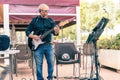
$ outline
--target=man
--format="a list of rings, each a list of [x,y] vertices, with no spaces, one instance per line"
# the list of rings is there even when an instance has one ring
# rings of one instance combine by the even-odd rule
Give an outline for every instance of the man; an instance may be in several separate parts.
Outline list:
[[[50,80],[52,80],[53,73],[54,67],[54,55],[52,46],[51,42],[52,44],[52,35],[58,35],[59,31],[59,28],[51,18],[48,18],[48,16],[49,6],[45,4],[40,4],[39,9],[40,16],[38,16],[32,19],[31,23],[29,25],[26,30],[26,35],[30,38],[32,38],[32,40],[37,42],[37,41],[41,40],[43,43],[38,46],[34,51],[34,57],[36,64],[36,69],[37,75],[36,73],[37,79],[38,80],[44,80],[42,71],[43,67],[42,68],[43,62],[44,55],[47,61],[48,73],[47,79]],[[42,35],[52,29],[53,29],[53,31],[52,31],[45,36],[43,36],[45,37],[41,39],[40,37],[42,37],[39,35]],[[32,33],[33,31],[33,35]]]

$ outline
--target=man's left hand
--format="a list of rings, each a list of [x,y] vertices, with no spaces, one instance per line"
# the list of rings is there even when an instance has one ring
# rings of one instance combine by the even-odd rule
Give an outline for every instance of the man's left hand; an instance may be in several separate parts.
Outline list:
[[[59,26],[55,26],[57,27],[54,27],[55,34],[58,34],[60,29]]]

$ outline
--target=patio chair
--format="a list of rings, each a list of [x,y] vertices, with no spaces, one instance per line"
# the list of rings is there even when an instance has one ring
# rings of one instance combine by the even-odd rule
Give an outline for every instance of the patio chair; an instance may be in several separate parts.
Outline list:
[[[58,76],[58,65],[61,64],[73,64],[73,77],[71,78],[80,78],[80,52],[77,51],[74,43],[55,43],[54,50],[55,48],[54,52],[55,50],[56,64],[56,76],[57,80],[58,78],[62,78]],[[75,64],[78,63],[78,68],[79,76],[77,77],[75,77]],[[65,78],[64,76],[63,78]]]
[[[15,57],[15,66],[16,64],[15,68],[16,66],[15,71],[17,77],[18,69],[18,65],[20,61],[24,61],[28,62],[29,67],[31,68],[32,66],[32,56],[33,58],[32,53],[27,44],[20,44],[15,48],[18,50],[20,50],[20,53],[16,54]]]

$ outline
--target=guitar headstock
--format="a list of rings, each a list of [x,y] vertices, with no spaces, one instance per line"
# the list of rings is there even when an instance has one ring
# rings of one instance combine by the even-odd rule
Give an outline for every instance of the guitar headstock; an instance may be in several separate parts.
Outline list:
[[[72,18],[64,21],[62,21],[57,25],[61,27],[62,27],[75,19],[75,17]]]
[[[63,26],[69,23],[69,21],[67,20],[63,21],[62,21],[57,25],[62,26]]]

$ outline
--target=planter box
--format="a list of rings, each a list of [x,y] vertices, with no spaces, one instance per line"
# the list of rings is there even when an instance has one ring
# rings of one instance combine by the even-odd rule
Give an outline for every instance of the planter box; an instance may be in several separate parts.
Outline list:
[[[116,69],[118,71],[120,71],[120,50],[114,50],[104,49],[100,49],[98,52],[98,58],[101,65],[102,65]]]

